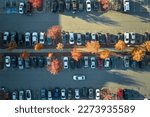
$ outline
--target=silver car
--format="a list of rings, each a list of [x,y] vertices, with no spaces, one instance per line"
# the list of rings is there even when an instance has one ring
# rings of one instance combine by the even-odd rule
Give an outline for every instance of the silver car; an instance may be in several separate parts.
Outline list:
[[[75,89],[75,99],[80,99],[80,90],[79,89]]]
[[[84,56],[84,66],[86,69],[89,65],[89,60],[88,56]]]
[[[106,58],[104,62],[104,67],[106,68],[110,68],[110,58]]]
[[[124,66],[125,68],[129,68],[130,64],[130,62],[128,61],[130,61],[128,56],[124,56],[123,58]]]
[[[130,34],[127,32],[125,32],[124,35],[124,40],[125,44],[129,44],[129,42]]]
[[[38,33],[37,32],[33,32],[32,35],[32,44],[33,46],[38,43]]]
[[[18,58],[18,65],[19,69],[22,69],[20,70],[24,69],[24,62],[23,58],[19,57]]]
[[[25,6],[24,2],[20,2],[19,5],[19,14],[24,14],[24,10]]]
[[[131,38],[130,42],[131,44],[135,44],[136,40],[136,36],[135,32],[131,32],[130,35],[131,33]]]
[[[5,59],[5,65],[8,69],[11,65],[11,60],[10,56],[6,56]]]
[[[66,99],[66,90],[65,89],[61,89],[61,99],[64,100]]]
[[[100,99],[100,89],[96,89],[95,92],[95,99],[98,100]]]
[[[95,57],[91,57],[91,68],[94,69],[96,68],[96,58]]]
[[[75,33],[71,32],[69,34],[69,42],[72,46],[75,42],[75,39],[74,34]]]
[[[48,90],[48,100],[52,100],[52,91],[50,90]]]
[[[64,69],[68,69],[69,67],[68,63],[69,59],[68,57],[64,57],[63,60],[64,65]]]
[[[24,100],[24,91],[22,90],[20,91],[19,92],[19,100]]]

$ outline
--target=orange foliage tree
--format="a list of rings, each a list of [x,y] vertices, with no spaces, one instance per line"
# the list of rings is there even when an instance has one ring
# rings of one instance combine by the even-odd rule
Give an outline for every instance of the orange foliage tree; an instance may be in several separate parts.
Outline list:
[[[112,94],[109,88],[102,88],[101,90],[101,94],[100,94],[102,99],[105,100],[111,100],[112,98]]]
[[[100,56],[98,56],[102,59],[105,59],[110,57],[111,53],[109,50],[104,50],[100,52]]]
[[[58,50],[62,50],[64,46],[62,43],[58,43],[56,49]]]
[[[52,58],[53,57],[53,53],[49,52],[48,55],[49,58]]]
[[[115,49],[118,50],[122,50],[126,49],[126,45],[124,41],[120,40],[115,44]]]
[[[26,51],[23,51],[20,55],[21,58],[25,59],[29,58],[30,54]]]
[[[142,47],[136,47],[131,51],[132,57],[132,59],[138,62],[141,61],[142,61],[143,57],[144,59],[145,53],[145,49]]]
[[[61,64],[59,60],[58,59],[54,59],[53,61],[52,59],[51,65],[47,67],[47,70],[53,74],[55,75],[56,74],[60,71],[62,67],[61,68]]]
[[[109,9],[110,7],[110,1],[108,0],[100,0],[100,5],[102,10],[105,11]]]
[[[33,8],[40,8],[42,4],[42,0],[29,0],[30,3],[32,3]]]
[[[47,32],[47,36],[52,38],[54,40],[60,38],[61,34],[61,27],[57,25],[55,26],[53,26],[49,28]]]
[[[98,51],[100,47],[100,45],[98,41],[90,41],[92,42],[87,42],[86,45],[86,50],[87,48],[88,52],[95,53],[95,54],[99,52]]]
[[[12,50],[16,48],[17,48],[17,46],[16,42],[11,41],[8,45],[7,51],[8,50]]]
[[[73,48],[73,50],[71,52],[72,58],[77,61],[82,58],[82,53],[77,50],[77,48]]]
[[[35,51],[39,51],[39,50],[43,49],[43,44],[37,43],[36,45],[35,43],[34,49]]]
[[[146,41],[145,43],[145,47],[148,52],[150,52],[150,41]]]

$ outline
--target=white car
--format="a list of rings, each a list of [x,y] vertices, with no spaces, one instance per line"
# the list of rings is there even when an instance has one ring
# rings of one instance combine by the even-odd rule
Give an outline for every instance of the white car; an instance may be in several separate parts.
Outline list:
[[[24,10],[25,4],[22,2],[20,2],[19,5],[19,14],[24,14]]]
[[[100,98],[100,89],[96,89],[95,92],[95,96],[96,100],[99,100]]]
[[[89,12],[91,11],[91,0],[86,0],[86,11]]]
[[[19,92],[19,100],[24,100],[24,91],[22,90],[20,91]]]
[[[13,92],[12,93],[12,100],[17,100],[18,98],[18,93],[19,92],[15,91]]]
[[[73,78],[73,80],[77,80],[81,81],[86,79],[85,75],[74,75]]]
[[[92,41],[96,41],[97,36],[96,33],[92,33],[91,35]]]
[[[51,61],[50,57],[46,57],[46,64],[48,67],[51,63]]]
[[[10,36],[9,32],[4,32],[3,39],[3,43],[4,45],[8,44],[9,38],[9,34]]]
[[[131,44],[135,44],[136,40],[136,36],[135,32],[131,32],[130,35],[131,33],[131,38],[130,42]]]
[[[86,69],[89,65],[89,60],[88,56],[84,56],[84,66]]]
[[[66,90],[65,89],[61,89],[61,99],[64,100],[66,99]]]
[[[124,12],[129,12],[130,10],[130,0],[123,0],[124,8]]]
[[[72,46],[75,42],[75,39],[74,34],[75,33],[71,32],[69,34],[69,42]]]
[[[50,90],[48,90],[48,100],[52,100],[52,91]]]
[[[26,32],[25,35],[25,46],[28,47],[31,45],[31,36],[30,32]]]
[[[10,56],[6,56],[5,59],[5,65],[8,69],[11,65],[11,60]]]
[[[82,45],[82,37],[80,33],[77,33],[77,45],[80,45],[78,46]]]
[[[25,95],[26,100],[31,100],[32,99],[31,90],[26,90]]]
[[[124,56],[123,58],[124,66],[125,68],[129,68],[130,64],[130,61],[128,56]]]
[[[110,68],[110,58],[106,58],[104,62],[104,67],[106,68]]]
[[[37,32],[33,32],[32,35],[32,44],[33,46],[38,43],[38,33]]]
[[[129,44],[130,34],[127,32],[125,32],[124,35],[124,42],[127,44]]]
[[[96,59],[95,57],[91,57],[91,67],[92,69],[96,68],[96,61],[95,63]]]
[[[19,69],[22,69],[20,70],[24,69],[24,62],[23,58],[19,57],[18,58],[18,65]]]
[[[39,42],[40,44],[44,44],[45,42],[45,33],[44,32],[40,32]]]
[[[69,59],[68,57],[64,57],[63,60],[64,65],[64,69],[68,69],[69,67],[68,63]]]
[[[75,99],[80,99],[80,90],[79,89],[75,89]]]

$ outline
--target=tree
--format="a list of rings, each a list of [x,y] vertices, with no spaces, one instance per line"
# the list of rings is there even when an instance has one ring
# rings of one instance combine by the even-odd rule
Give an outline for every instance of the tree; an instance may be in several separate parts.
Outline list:
[[[49,52],[48,55],[49,58],[52,58],[53,57],[53,53]]]
[[[37,43],[36,45],[35,43],[34,49],[35,51],[39,51],[39,50],[43,49],[43,44]]]
[[[43,1],[41,0],[30,0],[28,1],[32,4],[33,8],[36,8],[37,9],[41,7]]]
[[[56,49],[58,50],[62,50],[64,46],[62,43],[58,43]]]
[[[16,48],[17,48],[17,46],[16,42],[12,41],[8,44],[8,46],[7,50],[12,50]]]
[[[73,48],[73,50],[71,52],[72,58],[77,61],[81,59],[82,57],[82,53],[77,50],[77,48]]]
[[[100,56],[98,56],[102,59],[105,59],[110,57],[110,53],[111,54],[109,50],[104,50],[100,52]]]
[[[102,10],[105,11],[109,10],[110,6],[110,4],[109,0],[100,0],[100,5]]]
[[[52,59],[51,65],[47,67],[47,70],[53,74],[54,74],[54,75],[58,73],[61,69],[62,68],[59,60],[58,59],[54,59],[53,61]]]
[[[120,40],[115,44],[115,49],[118,50],[122,50],[126,49],[126,45],[124,41]]]
[[[61,27],[57,25],[55,26],[53,26],[49,28],[47,32],[47,36],[52,38],[53,40],[57,39],[61,37]]]
[[[112,94],[109,88],[102,88],[101,91],[100,96],[101,94],[101,98],[104,100],[111,100],[112,98]]]
[[[142,61],[143,57],[144,59],[145,53],[145,49],[142,47],[136,47],[131,51],[132,57],[132,59],[138,62],[141,61]]]
[[[88,52],[95,53],[95,54],[99,52],[98,51],[100,47],[100,45],[98,41],[90,41],[92,42],[87,42],[86,45],[86,50],[87,48]]]
[[[145,47],[148,52],[150,52],[150,41],[146,41],[145,43]]]
[[[20,55],[21,58],[25,59],[29,58],[30,54],[26,51],[23,51]]]

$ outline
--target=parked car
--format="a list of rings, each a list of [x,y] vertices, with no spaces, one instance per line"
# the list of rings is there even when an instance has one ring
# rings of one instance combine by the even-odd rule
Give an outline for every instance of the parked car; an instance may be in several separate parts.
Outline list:
[[[77,33],[77,45],[80,45],[78,46],[82,45],[82,37],[81,33]]]
[[[53,43],[51,37],[46,37],[47,46],[48,45],[52,45]]]
[[[94,0],[93,3],[93,9],[94,11],[98,11],[100,7],[100,3],[96,0]]]
[[[145,32],[144,35],[144,41],[149,41],[150,39],[150,33],[149,32]]]
[[[88,56],[84,56],[84,66],[86,69],[89,65],[89,57]]]
[[[28,1],[27,3],[26,1],[26,13],[27,15],[31,15],[32,11],[32,3]]]
[[[31,58],[26,58],[25,60],[24,58],[25,64],[25,68],[27,68],[27,69],[31,67]]]
[[[34,68],[38,67],[38,58],[34,56],[33,58],[32,56],[32,65]]]
[[[26,90],[25,93],[25,99],[27,100],[31,100],[32,99],[32,95],[31,90]]]
[[[51,62],[51,61],[50,57],[46,57],[46,65],[49,66],[50,66]]]
[[[129,12],[130,10],[130,0],[123,0],[124,12]]]
[[[19,14],[24,14],[25,7],[25,3],[24,2],[20,2],[19,5]]]
[[[96,33],[92,33],[91,36],[92,41],[96,41],[97,39],[97,34]]]
[[[32,35],[32,46],[33,46],[38,43],[38,33],[37,32],[33,32]]]
[[[82,99],[87,99],[88,91],[86,87],[84,87],[80,90],[82,91],[82,96],[81,94]]]
[[[11,32],[10,41],[12,42],[16,42],[17,44],[17,32]]]
[[[131,44],[135,44],[136,40],[136,33],[134,32],[129,33],[131,34],[131,38],[130,42]]]
[[[78,0],[78,3],[79,11],[83,11],[84,9],[84,4],[83,0]]]
[[[85,34],[85,43],[91,40],[91,33],[87,32]]]
[[[75,61],[72,57],[69,61],[70,67],[72,69],[76,68],[75,67]]]
[[[73,80],[81,81],[86,79],[85,75],[74,75],[73,78]]]
[[[50,90],[48,90],[48,100],[52,100],[52,91]]]
[[[60,99],[60,89],[56,87],[54,90],[53,97],[54,100],[56,100]]]
[[[25,91],[21,90],[19,92],[19,100],[24,100],[25,97],[24,92]]]
[[[110,68],[111,64],[111,59],[110,58],[106,58],[104,61],[104,67],[106,68]]]
[[[67,32],[62,32],[61,35],[62,43],[65,45],[67,45],[69,38],[69,33]]]
[[[20,70],[24,69],[24,62],[23,58],[19,57],[18,58],[18,65],[19,69],[22,69]]]
[[[19,32],[18,37],[18,47],[23,47],[24,45],[24,37],[21,32],[20,34]]]
[[[78,69],[82,68],[82,67],[83,62],[81,58],[80,60],[76,61],[75,62],[76,68],[80,68]]]
[[[94,99],[94,89],[93,88],[89,88],[88,91],[88,98],[90,99]]]
[[[119,32],[118,35],[118,40],[124,40],[124,34]]]
[[[130,34],[127,32],[125,32],[124,35],[124,40],[125,44],[129,44]]]
[[[43,88],[40,90],[40,99],[42,100],[46,100],[47,98],[47,90]]]
[[[11,66],[11,60],[10,56],[5,56],[5,66],[8,68],[12,67]]]
[[[72,46],[75,42],[75,39],[74,34],[75,33],[71,32],[69,34],[69,42]]]
[[[80,90],[79,89],[75,89],[75,99],[80,99]]]
[[[72,0],[72,13],[76,13],[76,12],[78,8],[77,4],[78,6],[77,1],[78,0]]]
[[[95,92],[95,98],[96,100],[100,100],[100,89],[96,89]]]
[[[16,68],[18,64],[18,61],[16,56],[12,56],[11,59],[11,66],[14,68]]]
[[[125,68],[129,68],[130,66],[130,61],[128,56],[124,56],[123,58],[124,66]]]
[[[73,91],[71,87],[70,89],[69,87],[67,95],[68,94],[67,96],[69,101],[70,100],[73,99]]]
[[[44,67],[44,58],[45,57],[41,56],[39,57],[38,58],[38,65],[40,68]]]
[[[91,11],[91,0],[86,0],[86,11],[89,12]]]
[[[18,92],[17,91],[13,91],[12,94],[12,100],[18,100]]]
[[[66,99],[66,89],[61,89],[61,99],[64,100]]]
[[[67,9],[69,11],[71,8],[71,0],[65,0],[66,11]]]
[[[65,6],[64,0],[59,0],[58,3],[58,10],[60,13],[64,12]]]
[[[58,7],[58,3],[57,0],[52,0],[51,3],[51,12],[57,12]]]
[[[31,45],[31,34],[28,32],[26,32],[25,35],[25,45],[26,47],[30,47]]]
[[[97,33],[99,43],[102,44],[106,44],[106,39],[105,35],[101,33]]]
[[[44,32],[40,32],[39,42],[40,44],[44,44],[45,42],[45,33]]]
[[[94,69],[96,68],[96,58],[94,57],[89,58],[91,59],[91,68]]]
[[[97,61],[98,63],[98,67],[99,69],[103,68],[103,60],[100,58],[99,57]]]
[[[6,45],[10,42],[10,33],[8,32],[4,32],[3,37],[3,44]]]
[[[68,69],[69,67],[69,58],[68,57],[64,57],[63,60],[64,65],[64,69]]]

